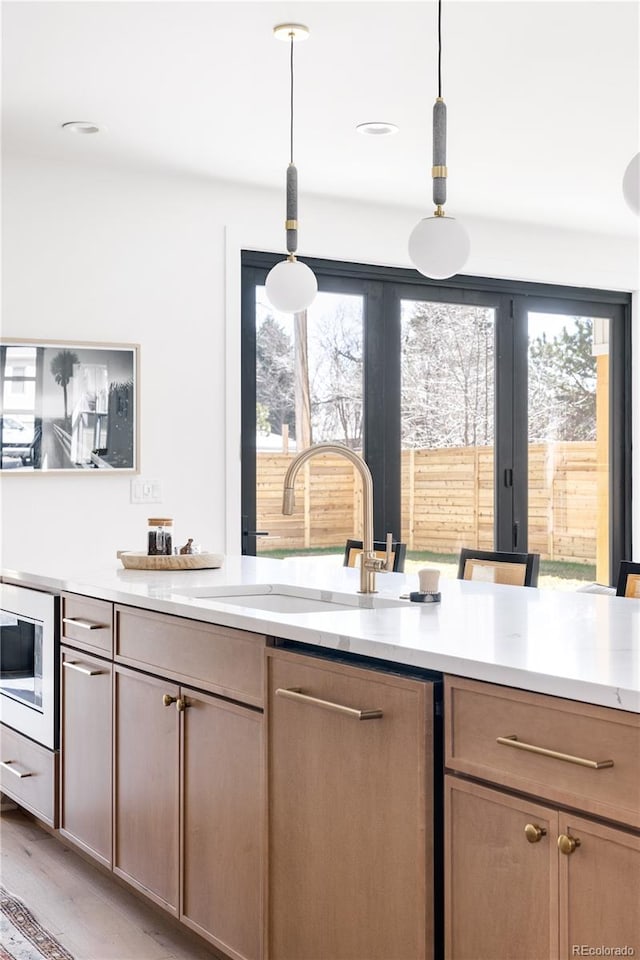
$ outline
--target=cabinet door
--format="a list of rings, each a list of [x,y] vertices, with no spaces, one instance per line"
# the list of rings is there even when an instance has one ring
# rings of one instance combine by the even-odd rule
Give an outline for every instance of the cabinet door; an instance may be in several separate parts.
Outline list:
[[[181,916],[184,922],[234,958],[257,960],[262,956],[262,897],[264,860],[263,851],[264,821],[262,713],[183,688],[182,699],[188,708],[183,711],[182,791],[183,884]]]
[[[112,668],[110,662],[63,647],[61,651],[61,803],[60,832],[109,868],[112,863]]]
[[[577,845],[563,843],[559,857],[561,938],[561,957],[575,957],[582,946],[599,949],[601,955],[616,955],[614,948],[627,948],[625,953],[619,955],[640,956],[640,836],[561,812],[560,817],[560,832],[565,837],[572,838]],[[604,954],[602,947],[611,951]]]
[[[557,814],[555,810],[447,775],[445,779],[445,957],[449,960],[540,960],[557,957],[558,941],[557,870]]]
[[[179,688],[174,684],[120,667],[114,666],[114,704],[115,726],[114,759],[114,872],[132,883],[173,914],[178,915],[179,866],[179,714],[176,708]]]
[[[422,960],[433,955],[432,762],[431,714],[433,687],[429,684],[273,649],[269,652],[268,785],[269,854],[269,956],[282,960]],[[339,707],[381,712],[381,716],[361,720]],[[300,691],[306,699],[290,699],[283,691]]]

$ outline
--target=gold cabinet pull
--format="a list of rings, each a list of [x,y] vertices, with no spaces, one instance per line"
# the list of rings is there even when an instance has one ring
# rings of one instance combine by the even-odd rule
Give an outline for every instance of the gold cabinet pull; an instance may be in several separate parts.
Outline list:
[[[17,769],[15,765],[16,761],[10,760],[8,761],[0,761],[0,767],[4,768],[19,778],[24,778],[32,776],[31,772],[25,770],[21,770]]]
[[[538,824],[527,823],[524,829],[525,835],[528,842],[533,844],[539,842],[546,834],[547,830],[537,825]]]
[[[176,707],[178,712],[184,712],[187,708],[191,706],[186,697],[182,697],[177,699],[176,703]]]
[[[63,623],[79,627],[86,630],[93,630],[102,629],[106,625],[91,621],[75,618],[63,618]]]
[[[91,676],[100,675],[103,671],[99,669],[93,669],[81,666],[79,663],[73,661],[63,660],[63,666],[64,668],[73,670],[87,676]]]
[[[381,710],[361,710],[318,698],[302,693],[301,688],[277,688],[275,692],[276,696],[311,705],[347,716],[357,720],[366,720],[382,718],[383,714]]]
[[[530,744],[519,740],[514,734],[506,737],[498,737],[497,742],[503,745],[512,747],[529,752],[598,770],[614,766],[614,761],[610,760],[596,761],[571,755]]]
[[[177,701],[177,698],[172,696],[168,694],[164,694],[163,697],[163,705],[165,706],[169,706]]]
[[[558,838],[557,844],[561,853],[565,855],[571,855],[581,843],[580,839],[562,833]]]

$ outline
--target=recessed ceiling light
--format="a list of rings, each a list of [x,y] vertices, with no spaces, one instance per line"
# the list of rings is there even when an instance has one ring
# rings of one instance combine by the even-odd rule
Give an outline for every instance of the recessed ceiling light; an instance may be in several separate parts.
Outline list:
[[[66,122],[61,125],[62,129],[71,132],[82,134],[94,134],[100,132],[100,127],[93,122],[85,121],[69,121],[71,122]]]
[[[383,136],[397,133],[399,129],[395,124],[386,122],[367,122],[356,125],[356,130],[362,134],[374,136]]]

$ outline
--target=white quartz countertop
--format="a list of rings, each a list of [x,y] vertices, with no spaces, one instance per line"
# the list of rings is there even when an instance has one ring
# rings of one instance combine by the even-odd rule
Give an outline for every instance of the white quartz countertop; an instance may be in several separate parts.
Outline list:
[[[116,561],[108,568],[92,570],[87,567],[57,571],[2,571],[3,580],[54,592],[66,591],[350,653],[640,713],[640,601],[608,596],[440,579],[441,603],[429,604],[403,603],[387,608],[369,609],[370,597],[358,595],[359,571],[318,560],[278,560],[229,556],[218,570],[156,571],[124,570]],[[263,593],[284,584],[329,601],[337,593],[350,595],[351,605],[310,612],[285,613],[241,606],[238,595],[225,604],[224,600],[182,594],[247,590],[256,584]],[[383,573],[377,576],[378,598],[391,599],[418,589],[417,576]]]

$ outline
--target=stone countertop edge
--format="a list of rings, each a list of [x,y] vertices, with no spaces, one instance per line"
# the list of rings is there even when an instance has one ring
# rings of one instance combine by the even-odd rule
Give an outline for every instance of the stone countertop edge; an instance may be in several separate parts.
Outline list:
[[[332,569],[304,561],[285,561],[248,557],[227,557],[222,569],[190,571],[138,571],[110,568],[62,571],[61,575],[2,569],[2,582],[57,593],[65,591],[158,612],[349,653],[617,709],[640,714],[640,601],[594,594],[555,591],[452,580],[441,580],[442,603],[373,609],[357,606],[325,613],[286,614],[226,604],[222,600],[180,596],[179,590],[276,584],[357,595],[359,571],[347,568]],[[387,573],[378,576],[379,597],[396,598],[417,588],[417,576]]]

